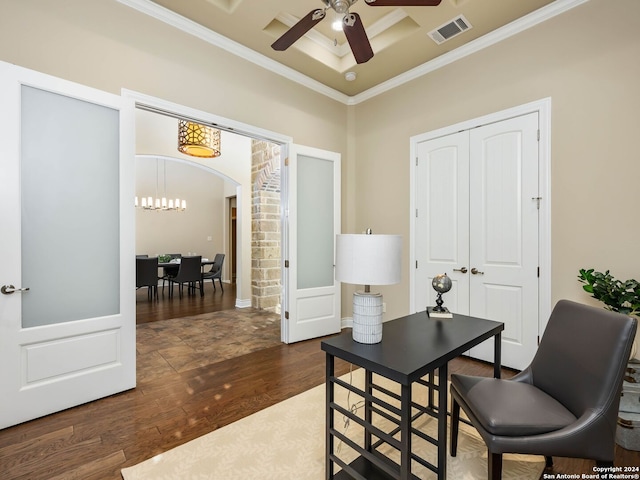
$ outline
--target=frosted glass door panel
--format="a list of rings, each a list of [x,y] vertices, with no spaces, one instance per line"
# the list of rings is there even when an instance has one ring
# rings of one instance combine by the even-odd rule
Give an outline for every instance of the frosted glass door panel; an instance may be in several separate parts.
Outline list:
[[[297,250],[297,289],[315,288],[334,285],[334,240],[335,236],[334,227],[334,162],[306,156],[299,155],[297,169]]]
[[[120,310],[119,205],[119,114],[116,110],[27,86],[21,86],[21,218],[22,240],[21,246],[22,286],[30,289],[28,295],[22,295],[22,324],[25,328],[117,314]]]

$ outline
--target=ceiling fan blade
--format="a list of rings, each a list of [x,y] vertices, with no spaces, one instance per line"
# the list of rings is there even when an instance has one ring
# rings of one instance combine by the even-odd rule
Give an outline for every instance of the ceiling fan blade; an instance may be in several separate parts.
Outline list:
[[[325,17],[325,11],[322,9],[318,9],[311,12],[301,19],[270,46],[275,50],[283,51],[288,48]]]
[[[414,6],[436,6],[440,4],[442,0],[365,0],[366,3],[371,6],[389,6],[393,7]]]
[[[343,29],[357,63],[360,64],[365,63],[372,58],[374,54],[362,22],[359,15],[356,13],[348,13],[343,20]]]

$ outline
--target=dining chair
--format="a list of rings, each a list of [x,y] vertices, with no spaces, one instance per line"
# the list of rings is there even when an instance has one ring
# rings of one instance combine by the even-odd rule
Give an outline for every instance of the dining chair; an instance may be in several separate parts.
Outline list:
[[[552,466],[552,456],[592,459],[599,466],[613,466],[616,427],[623,377],[634,341],[637,324],[635,319],[618,313],[561,299],[554,308],[537,351],[530,365],[520,373],[508,380],[452,374],[450,390],[452,395],[451,438],[451,456],[456,456],[461,407],[488,447],[488,480],[501,479],[503,453],[544,455],[548,466]]]
[[[219,253],[215,255],[214,262],[211,267],[209,271],[203,273],[202,276],[203,280],[211,279],[214,289],[214,293],[216,290],[215,279],[218,279],[220,284],[221,290],[224,291],[221,278],[222,274],[222,268],[225,257],[225,253],[224,255]]]
[[[177,263],[174,267],[164,267],[162,276],[158,278],[162,280],[162,293],[164,293],[165,282],[176,275],[178,272],[179,266]],[[173,254],[166,254],[172,259],[179,259],[183,256],[177,252]]]
[[[176,275],[169,278],[169,296],[173,296],[173,288],[174,284],[178,285],[180,299],[182,297],[183,287],[185,283],[188,285],[188,293],[195,290],[197,284],[199,285],[200,295],[204,296],[203,286],[203,282],[201,270],[201,256],[183,256],[179,265],[178,271]]]
[[[154,296],[157,300],[157,294],[158,278],[157,274],[158,270],[158,261],[157,257],[148,258],[136,256],[136,289],[144,287],[148,287],[148,299],[151,300]]]

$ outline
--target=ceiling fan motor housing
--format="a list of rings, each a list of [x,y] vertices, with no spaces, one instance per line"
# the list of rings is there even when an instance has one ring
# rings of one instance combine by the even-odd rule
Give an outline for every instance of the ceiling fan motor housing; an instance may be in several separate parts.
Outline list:
[[[331,8],[339,14],[347,13],[351,5],[352,5],[358,0],[323,0],[326,5]]]

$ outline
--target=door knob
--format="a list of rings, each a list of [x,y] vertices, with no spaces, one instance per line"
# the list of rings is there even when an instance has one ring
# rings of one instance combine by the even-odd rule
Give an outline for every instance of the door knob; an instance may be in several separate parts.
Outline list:
[[[453,269],[453,271],[457,271],[462,273],[464,274],[468,272],[466,271],[468,271],[466,267],[463,267],[459,269]]]
[[[16,288],[12,285],[3,285],[0,289],[0,293],[7,295],[14,294],[12,293],[19,292],[28,291],[30,287],[22,288]]]
[[[471,273],[474,275],[479,274],[479,275],[483,275],[485,273],[481,271],[478,271],[475,267],[471,269]]]

